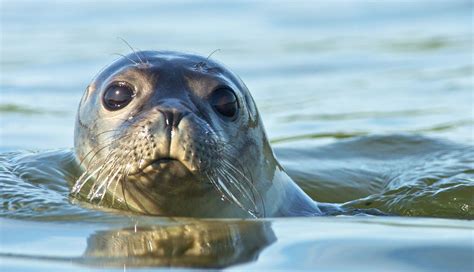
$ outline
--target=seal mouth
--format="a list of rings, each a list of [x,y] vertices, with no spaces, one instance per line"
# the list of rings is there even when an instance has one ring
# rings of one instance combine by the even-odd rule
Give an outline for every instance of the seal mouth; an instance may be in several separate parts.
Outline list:
[[[137,172],[132,174],[133,176],[138,175],[150,175],[161,178],[165,177],[170,178],[177,178],[189,175],[189,171],[185,165],[179,160],[174,158],[168,157],[161,157],[156,159],[151,160],[145,164],[140,167]]]
[[[139,171],[143,172],[147,172],[145,170],[152,168],[156,170],[157,169],[162,169],[175,163],[180,163],[180,161],[176,159],[169,157],[164,157],[160,158],[151,160],[147,163],[143,165]]]
[[[137,175],[149,172],[151,170],[155,170],[155,171],[164,169],[167,166],[169,166],[175,163],[181,163],[177,160],[169,157],[164,157],[156,159],[148,160],[147,160],[138,165],[137,166],[134,170],[130,171],[129,174],[131,176]]]
[[[163,164],[167,164],[172,162],[175,161],[179,161],[170,157],[164,157],[166,158],[161,158],[153,160],[146,166],[143,168],[145,168],[151,165],[158,166]]]

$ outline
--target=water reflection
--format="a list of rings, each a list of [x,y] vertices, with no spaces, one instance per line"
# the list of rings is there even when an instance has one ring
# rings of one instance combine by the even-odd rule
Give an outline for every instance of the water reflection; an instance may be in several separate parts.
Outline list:
[[[194,267],[217,268],[226,267],[232,265],[256,260],[263,249],[276,241],[276,237],[271,227],[271,223],[266,221],[196,221],[169,226],[157,225],[142,227],[136,227],[96,232],[88,238],[87,245],[83,258],[80,262],[88,265],[114,267],[148,267],[152,266],[177,267]]]

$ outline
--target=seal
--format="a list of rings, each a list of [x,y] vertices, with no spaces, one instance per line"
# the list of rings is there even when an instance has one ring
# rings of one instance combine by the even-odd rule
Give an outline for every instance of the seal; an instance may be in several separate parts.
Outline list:
[[[270,217],[318,215],[322,213],[317,203],[304,193],[286,173],[275,157],[267,138],[263,124],[251,94],[240,78],[218,62],[198,55],[168,51],[138,51],[122,57],[101,71],[88,86],[80,102],[76,119],[74,145],[76,159],[83,170],[82,175],[72,184],[71,195],[77,199],[105,207],[121,209],[152,215],[198,217]]]

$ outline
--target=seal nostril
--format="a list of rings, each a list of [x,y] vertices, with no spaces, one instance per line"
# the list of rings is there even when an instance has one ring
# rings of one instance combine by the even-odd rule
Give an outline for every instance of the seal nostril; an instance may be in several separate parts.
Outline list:
[[[163,115],[165,123],[165,126],[170,126],[176,128],[177,128],[180,122],[185,115],[187,115],[187,113],[178,112],[173,110],[160,110],[160,111]]]
[[[163,111],[166,126],[170,126],[170,124],[173,124],[174,118],[173,113],[169,111]]]
[[[182,113],[184,112],[180,112],[176,114],[175,115],[174,124],[172,125],[177,128],[182,119],[187,115],[189,114],[186,112]]]

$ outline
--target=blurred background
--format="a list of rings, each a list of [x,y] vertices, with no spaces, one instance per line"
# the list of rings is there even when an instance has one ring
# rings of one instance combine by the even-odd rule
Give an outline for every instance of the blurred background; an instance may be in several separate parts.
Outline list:
[[[0,119],[0,150],[39,149],[72,147],[75,112],[81,95],[91,79],[101,68],[118,57],[114,53],[126,54],[131,51],[118,37],[124,38],[137,49],[174,50],[206,55],[219,48],[212,58],[222,62],[242,77],[253,94],[262,115],[269,136],[275,146],[302,146],[327,144],[341,138],[370,134],[417,133],[472,144],[473,136],[473,1],[452,0],[376,1],[257,1],[12,1],[1,0]]]

